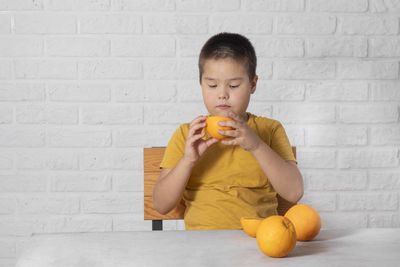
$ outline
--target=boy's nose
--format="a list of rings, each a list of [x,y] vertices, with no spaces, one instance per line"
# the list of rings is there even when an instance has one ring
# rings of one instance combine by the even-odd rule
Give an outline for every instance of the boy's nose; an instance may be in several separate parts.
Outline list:
[[[221,89],[219,93],[219,99],[227,99],[229,96],[228,92],[224,89]]]

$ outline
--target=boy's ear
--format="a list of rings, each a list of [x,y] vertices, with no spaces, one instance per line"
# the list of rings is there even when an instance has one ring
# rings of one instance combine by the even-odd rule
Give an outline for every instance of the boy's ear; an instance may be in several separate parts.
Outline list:
[[[251,82],[251,94],[252,94],[256,91],[256,87],[258,79],[258,77],[256,74],[255,76]]]

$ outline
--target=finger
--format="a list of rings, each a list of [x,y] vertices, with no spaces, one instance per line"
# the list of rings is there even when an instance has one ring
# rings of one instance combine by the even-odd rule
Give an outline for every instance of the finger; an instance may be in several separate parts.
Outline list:
[[[196,124],[200,122],[205,121],[207,118],[207,116],[202,115],[197,117],[190,123],[190,127],[191,127]]]
[[[201,123],[196,124],[190,128],[189,132],[189,136],[191,136],[195,134],[198,130],[204,128],[206,126],[205,122]]]
[[[225,126],[233,128],[237,128],[241,125],[237,124],[239,123],[233,120],[225,120],[223,121],[219,121],[218,124],[220,126]]]
[[[222,135],[232,137],[238,137],[240,135],[239,131],[235,130],[218,130],[218,132]]]
[[[206,143],[206,144],[208,147],[215,143],[217,143],[219,140],[215,138],[211,138],[207,140]]]
[[[230,139],[232,140],[223,140],[220,142],[224,145],[236,145],[237,144],[235,139]]]
[[[189,139],[191,143],[193,143],[202,138],[204,134],[203,132],[201,133],[193,135],[190,139],[189,137]]]
[[[228,116],[229,116],[236,121],[241,122],[245,121],[239,116],[239,115],[232,111],[231,110],[228,114]]]

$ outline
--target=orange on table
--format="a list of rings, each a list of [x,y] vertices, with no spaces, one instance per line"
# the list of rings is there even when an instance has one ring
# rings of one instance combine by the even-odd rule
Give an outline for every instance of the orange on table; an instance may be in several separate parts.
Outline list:
[[[219,130],[232,130],[233,128],[226,126],[219,126],[217,122],[229,120],[234,120],[231,118],[220,116],[211,116],[211,115],[207,117],[206,121],[207,127],[206,125],[206,130],[209,135],[216,138],[220,140],[229,139],[230,139],[230,137],[222,135],[217,131]]]
[[[292,207],[286,212],[284,216],[290,220],[293,224],[295,228],[297,236],[297,241],[308,241],[314,239],[318,234],[320,230],[321,226],[321,220],[319,215],[317,211],[309,205],[305,204],[297,204]]]
[[[257,231],[256,236],[257,243],[261,251],[265,254],[271,257],[284,257],[288,255],[290,251],[292,251],[296,244],[296,234],[294,226],[291,221],[283,216],[273,215],[263,220],[258,227]]]
[[[256,233],[259,225],[262,221],[264,219],[258,218],[253,218],[241,217],[240,222],[244,232],[250,236],[252,237],[256,237]]]

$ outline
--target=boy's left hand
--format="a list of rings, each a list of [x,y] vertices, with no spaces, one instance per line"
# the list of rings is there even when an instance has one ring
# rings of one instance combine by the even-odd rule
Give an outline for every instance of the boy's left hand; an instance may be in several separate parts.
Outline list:
[[[244,149],[251,152],[258,148],[263,141],[261,139],[247,124],[241,117],[234,113],[235,112],[230,111],[228,115],[234,120],[228,121],[223,121],[219,122],[219,126],[227,126],[233,128],[233,130],[219,130],[219,134],[230,137],[232,138],[228,140],[222,140],[221,143],[225,145],[240,145]]]

